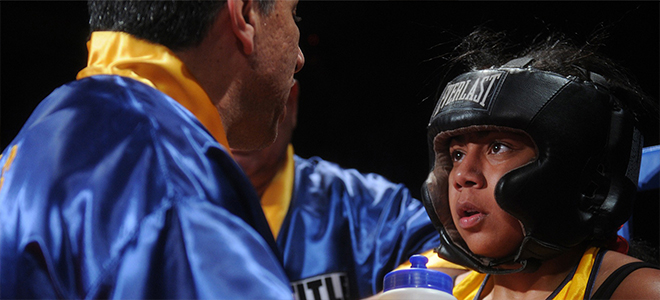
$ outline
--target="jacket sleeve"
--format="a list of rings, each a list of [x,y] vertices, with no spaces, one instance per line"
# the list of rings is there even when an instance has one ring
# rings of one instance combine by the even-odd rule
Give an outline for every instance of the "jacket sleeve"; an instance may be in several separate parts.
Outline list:
[[[135,242],[128,246],[118,266],[115,288],[112,297],[117,299],[140,298],[261,299],[291,299],[291,291],[278,259],[273,255],[268,246],[254,230],[239,218],[206,201],[187,201],[155,213],[145,219],[136,237]]]
[[[371,248],[370,252],[372,257],[364,259],[372,262],[371,269],[363,269],[364,277],[370,280],[371,293],[375,294],[382,291],[384,276],[401,264],[407,262],[410,256],[430,250],[439,244],[439,237],[426,212],[421,202],[412,197],[408,189],[401,184],[391,183],[384,178],[374,174],[365,174],[362,183],[370,192],[352,201],[345,201],[346,205],[354,212],[351,231],[360,243],[358,247],[364,250]]]

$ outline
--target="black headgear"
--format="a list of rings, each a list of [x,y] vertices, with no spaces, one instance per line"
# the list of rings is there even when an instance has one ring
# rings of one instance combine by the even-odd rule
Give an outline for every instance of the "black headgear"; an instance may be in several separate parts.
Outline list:
[[[584,71],[590,80],[583,81],[573,76],[565,76],[528,67],[532,58],[518,58],[501,67],[464,73],[448,83],[439,97],[428,127],[428,139],[431,156],[431,171],[422,191],[423,201],[430,216],[441,236],[441,245],[436,249],[440,256],[448,260],[485,273],[509,273],[523,270],[532,271],[543,261],[556,256],[588,240],[608,238],[631,214],[641,157],[642,137],[629,110],[609,91],[606,80],[600,75]],[[448,186],[447,177],[452,167],[448,151],[450,137],[481,130],[506,130],[526,133],[537,146],[537,158],[532,162],[510,171],[497,182],[494,196],[499,206],[521,222],[525,236],[517,252],[508,257],[497,259],[479,256],[472,253],[458,233],[452,220],[447,199]],[[499,264],[521,263],[521,268],[516,270],[499,269]]]

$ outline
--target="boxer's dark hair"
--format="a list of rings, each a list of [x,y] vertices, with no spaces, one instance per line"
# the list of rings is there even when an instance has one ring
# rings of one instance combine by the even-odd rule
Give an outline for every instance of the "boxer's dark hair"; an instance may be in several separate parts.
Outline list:
[[[454,49],[454,53],[448,64],[450,70],[458,69],[460,73],[468,71],[498,67],[516,57],[531,57],[535,59],[529,66],[538,69],[552,72],[567,76],[574,76],[584,80],[589,80],[588,75],[584,73],[585,69],[602,75],[608,80],[610,92],[628,105],[639,123],[639,127],[646,137],[654,137],[650,140],[657,140],[659,125],[660,110],[657,101],[644,92],[636,81],[634,76],[628,70],[611,59],[600,54],[599,49],[604,46],[608,37],[605,31],[600,31],[592,35],[583,46],[578,46],[564,34],[559,32],[549,33],[543,38],[540,34],[530,46],[525,46],[512,42],[508,33],[503,31],[495,31],[485,27],[478,27],[461,41]]]

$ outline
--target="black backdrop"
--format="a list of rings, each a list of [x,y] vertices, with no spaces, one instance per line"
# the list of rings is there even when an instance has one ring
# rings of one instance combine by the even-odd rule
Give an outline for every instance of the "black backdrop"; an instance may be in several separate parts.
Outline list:
[[[362,171],[379,173],[394,181],[406,184],[415,196],[419,196],[419,188],[428,171],[425,127],[434,103],[427,98],[436,90],[441,59],[433,59],[451,50],[458,37],[465,35],[478,25],[511,32],[513,41],[529,40],[539,32],[560,31],[580,43],[597,30],[604,28],[611,35],[601,51],[629,68],[647,92],[658,99],[659,67],[659,2],[651,2],[561,2],[366,1],[303,1],[298,6],[298,15],[302,17],[300,45],[306,56],[306,66],[296,76],[301,84],[299,119],[293,142],[297,153],[304,157],[316,155]],[[77,71],[84,67],[86,59],[87,16],[85,3],[81,1],[64,2],[4,1],[0,3],[1,19],[0,91],[1,107],[0,141],[3,148],[10,142],[39,101],[59,85],[74,79]],[[650,197],[653,206],[652,225],[657,245],[657,190]],[[658,136],[647,137],[647,145],[658,144]]]

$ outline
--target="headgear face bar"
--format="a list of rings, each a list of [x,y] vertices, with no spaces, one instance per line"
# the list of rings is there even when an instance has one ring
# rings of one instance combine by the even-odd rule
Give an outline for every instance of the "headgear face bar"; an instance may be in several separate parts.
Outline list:
[[[441,245],[436,249],[441,257],[481,272],[498,274],[535,270],[542,261],[552,258],[588,240],[605,238],[617,230],[631,215],[641,156],[642,136],[635,127],[635,120],[626,107],[609,92],[605,78],[597,74],[585,71],[591,80],[583,81],[577,78],[526,67],[533,59],[525,57],[513,60],[501,67],[464,73],[448,83],[439,97],[428,127],[428,139],[431,156],[431,172],[422,189],[422,197],[427,211],[441,236]],[[532,162],[508,172],[496,184],[494,196],[499,206],[521,222],[525,236],[517,252],[508,257],[497,259],[479,256],[472,253],[457,231],[449,211],[447,177],[453,165],[447,148],[451,137],[482,130],[504,130],[524,133],[532,139],[537,149],[537,158]],[[520,268],[514,270],[498,268],[502,264],[520,264]]]

